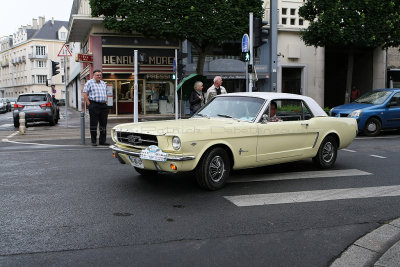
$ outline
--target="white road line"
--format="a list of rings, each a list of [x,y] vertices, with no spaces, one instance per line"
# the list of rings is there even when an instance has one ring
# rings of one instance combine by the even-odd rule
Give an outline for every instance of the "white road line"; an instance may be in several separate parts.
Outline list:
[[[228,200],[237,206],[241,207],[250,206],[282,204],[294,203],[313,202],[335,200],[362,198],[387,197],[390,196],[400,196],[400,184],[395,186],[368,187],[362,188],[348,188],[342,189],[320,190],[311,191],[291,192],[281,193],[263,194],[228,196],[223,196]]]
[[[355,153],[356,151],[348,149],[341,149],[344,151]]]
[[[13,124],[4,124],[0,125],[0,127],[9,127],[15,125]]]
[[[253,182],[258,181],[267,181],[282,180],[303,179],[318,178],[335,177],[352,176],[371,175],[371,173],[355,169],[346,169],[344,170],[338,170],[316,171],[297,172],[285,173],[273,174],[251,175],[242,176],[239,178],[235,178],[228,180],[228,183]]]
[[[387,157],[376,155],[371,155],[369,156],[383,159],[387,158]]]

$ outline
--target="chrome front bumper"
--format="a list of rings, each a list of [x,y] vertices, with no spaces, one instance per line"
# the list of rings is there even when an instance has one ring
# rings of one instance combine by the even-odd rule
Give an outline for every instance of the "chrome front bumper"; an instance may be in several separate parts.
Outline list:
[[[140,157],[140,155],[141,151],[133,151],[125,149],[120,148],[115,145],[112,145],[108,147],[116,152],[124,154],[133,156]],[[167,161],[186,161],[195,159],[195,156],[183,156],[169,155],[168,153]]]

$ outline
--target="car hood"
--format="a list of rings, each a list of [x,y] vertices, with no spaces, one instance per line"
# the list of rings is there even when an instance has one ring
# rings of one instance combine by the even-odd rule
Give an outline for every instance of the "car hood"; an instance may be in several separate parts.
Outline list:
[[[350,103],[334,107],[332,111],[348,112],[349,113],[352,111],[359,109],[363,109],[368,108],[375,106],[376,105],[370,104],[358,103],[352,102],[354,103]]]
[[[202,133],[211,131],[215,132],[219,132],[220,129],[235,127],[249,127],[249,125],[254,123],[244,121],[240,121],[235,119],[223,118],[191,118],[189,119],[172,120],[158,121],[153,121],[121,124],[114,127],[113,129],[124,132],[131,132],[147,134],[154,135],[175,135],[179,136],[183,134],[194,134],[202,132]]]

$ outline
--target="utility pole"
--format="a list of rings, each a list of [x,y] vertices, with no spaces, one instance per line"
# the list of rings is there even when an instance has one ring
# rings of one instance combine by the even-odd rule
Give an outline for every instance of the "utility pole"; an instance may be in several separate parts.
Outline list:
[[[270,52],[269,75],[270,75],[269,80],[269,87],[270,91],[275,92],[277,91],[277,36],[277,23],[278,25],[277,16],[277,0],[271,0],[270,3],[270,31],[269,35],[270,39],[269,46]]]
[[[253,40],[254,36],[253,31],[253,12],[250,12],[249,15],[249,43],[250,59],[249,63],[252,67],[253,65],[253,53],[254,55],[253,46]],[[248,74],[247,70],[246,71],[246,74],[247,72],[249,77],[249,86],[248,91],[251,92],[252,92],[253,84],[253,76],[252,72],[250,72]],[[246,68],[247,69],[247,67],[248,67],[246,63]]]

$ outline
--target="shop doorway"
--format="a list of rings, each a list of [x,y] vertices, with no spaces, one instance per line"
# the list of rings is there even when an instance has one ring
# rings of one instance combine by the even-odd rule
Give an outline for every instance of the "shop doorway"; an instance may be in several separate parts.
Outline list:
[[[301,82],[302,68],[295,68],[283,67],[282,70],[282,92],[285,93],[297,94],[301,95],[302,93]]]

